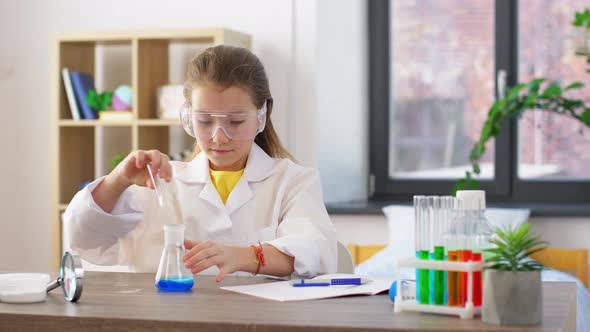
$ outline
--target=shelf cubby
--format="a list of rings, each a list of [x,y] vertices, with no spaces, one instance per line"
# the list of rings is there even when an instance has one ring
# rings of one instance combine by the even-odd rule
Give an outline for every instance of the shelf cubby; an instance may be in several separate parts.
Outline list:
[[[95,160],[95,127],[63,127],[59,129],[59,140],[61,145],[59,151],[59,174],[58,172],[59,193],[58,204],[67,204],[80,189],[82,184],[93,179],[95,174],[94,172],[95,168],[94,164]]]

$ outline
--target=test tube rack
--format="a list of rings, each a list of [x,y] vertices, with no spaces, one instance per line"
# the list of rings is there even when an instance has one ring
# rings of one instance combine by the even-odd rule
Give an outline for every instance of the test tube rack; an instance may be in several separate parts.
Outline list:
[[[473,306],[473,272],[482,271],[486,264],[485,262],[473,262],[475,261],[461,262],[438,261],[432,260],[423,260],[413,257],[405,257],[398,260],[396,275],[399,281],[401,276],[400,269],[405,268],[411,268],[435,270],[465,272],[467,272],[467,300],[464,307],[442,305],[424,304],[417,303],[417,300],[404,300],[402,296],[401,282],[397,282],[397,290],[394,305],[394,312],[410,311],[439,314],[452,315],[456,315],[463,319],[471,319],[475,316],[481,314],[481,306]]]

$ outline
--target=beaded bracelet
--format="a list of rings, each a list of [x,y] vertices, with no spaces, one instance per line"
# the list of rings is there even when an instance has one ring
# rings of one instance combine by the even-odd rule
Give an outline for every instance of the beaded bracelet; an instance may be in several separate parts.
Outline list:
[[[259,246],[253,245],[250,246],[254,249],[256,257],[256,262],[258,265],[256,271],[253,275],[257,275],[260,271],[261,266],[265,266],[265,258],[262,250],[262,246],[259,241]]]

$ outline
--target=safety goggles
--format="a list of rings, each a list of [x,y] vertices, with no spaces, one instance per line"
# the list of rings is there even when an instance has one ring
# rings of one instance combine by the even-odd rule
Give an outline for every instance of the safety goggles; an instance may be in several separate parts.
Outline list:
[[[188,108],[180,110],[181,119],[184,129],[189,135],[198,139],[206,140],[214,138],[215,135],[223,134],[231,140],[246,140],[253,139],[256,135],[264,130],[266,119],[266,102],[260,110],[250,110],[227,112],[220,112],[193,110]]]

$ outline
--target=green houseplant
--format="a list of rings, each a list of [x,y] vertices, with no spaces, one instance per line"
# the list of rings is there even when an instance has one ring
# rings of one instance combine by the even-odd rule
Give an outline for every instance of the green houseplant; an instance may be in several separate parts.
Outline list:
[[[586,56],[586,62],[590,64],[590,9],[587,9],[582,12],[575,12],[575,18],[573,24],[575,26],[584,29],[584,42],[585,40],[584,50],[577,52],[577,55]],[[590,68],[585,71],[590,72]]]
[[[113,171],[117,166],[120,162],[124,160],[128,154],[129,153],[122,153],[122,152],[114,155],[109,161],[109,173]]]
[[[509,226],[501,229],[496,229],[495,235],[489,242],[494,246],[483,251],[491,255],[485,259],[490,264],[484,273],[484,282],[482,316],[484,322],[502,325],[535,325],[541,323],[542,313],[542,288],[540,271],[544,269],[543,265],[528,258],[533,254],[546,248],[547,243],[531,233],[529,222],[516,227]]]
[[[537,78],[525,83],[520,83],[508,90],[504,97],[497,99],[490,109],[479,138],[474,144],[469,155],[472,171],[467,171],[464,178],[458,180],[453,189],[453,194],[458,190],[477,189],[479,185],[474,176],[480,174],[479,162],[486,151],[486,143],[491,139],[497,137],[503,125],[508,119],[521,116],[525,112],[531,110],[545,111],[568,116],[590,127],[590,106],[580,99],[568,98],[567,93],[583,88],[585,84],[581,82],[575,82],[563,86],[559,81],[548,82],[543,78]],[[585,28],[585,33],[590,33],[590,10],[586,10],[575,14],[574,26]],[[588,64],[590,64],[590,52],[588,48],[590,45],[586,45],[584,53],[579,51],[576,55],[585,56]],[[585,71],[590,72],[590,68]]]
[[[113,92],[107,91],[100,93],[93,89],[90,89],[86,97],[86,100],[91,109],[96,112],[106,110],[112,103],[113,96]]]

